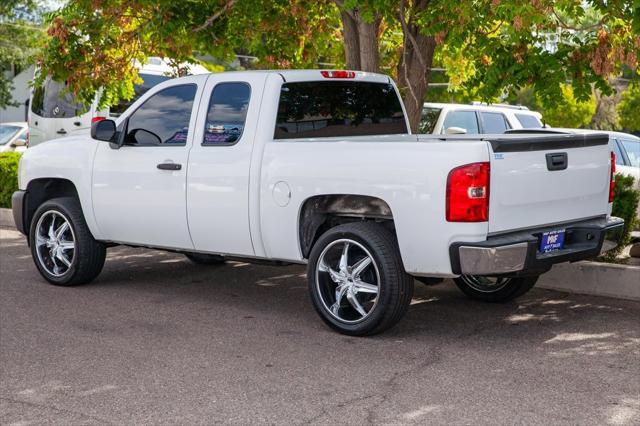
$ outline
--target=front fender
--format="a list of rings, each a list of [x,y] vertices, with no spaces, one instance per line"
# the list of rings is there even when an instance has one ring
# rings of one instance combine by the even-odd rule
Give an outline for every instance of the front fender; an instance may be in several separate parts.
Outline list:
[[[20,190],[28,190],[30,183],[37,179],[65,179],[73,183],[77,192],[87,225],[95,238],[100,240],[101,234],[95,220],[91,196],[93,162],[98,146],[98,142],[86,136],[75,136],[51,140],[28,149],[22,154],[19,170],[18,182]]]

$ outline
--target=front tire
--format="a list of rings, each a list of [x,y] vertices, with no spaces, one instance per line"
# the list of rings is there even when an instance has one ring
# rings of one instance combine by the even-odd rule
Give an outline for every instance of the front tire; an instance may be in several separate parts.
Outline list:
[[[79,201],[72,197],[64,197],[49,200],[45,202],[36,210],[31,223],[29,235],[32,257],[41,275],[51,284],[61,286],[70,286],[88,283],[98,276],[104,265],[106,254],[106,246],[94,239],[85,221]]]
[[[538,276],[526,277],[489,277],[469,275],[462,275],[454,280],[459,289],[470,298],[486,302],[495,303],[501,303],[510,301],[523,295],[531,289],[538,280]]]
[[[322,235],[312,248],[307,271],[310,295],[314,308],[326,324],[340,333],[356,336],[372,335],[388,329],[397,323],[406,313],[413,294],[413,278],[404,271],[396,239],[393,233],[380,224],[367,222],[345,224],[332,228]]]

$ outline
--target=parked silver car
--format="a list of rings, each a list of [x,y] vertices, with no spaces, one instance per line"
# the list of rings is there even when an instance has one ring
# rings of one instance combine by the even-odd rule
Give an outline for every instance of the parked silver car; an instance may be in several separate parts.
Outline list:
[[[0,124],[0,152],[5,152],[14,151],[21,152],[27,149],[28,143],[28,126],[26,122],[11,122],[9,123],[4,123]]]

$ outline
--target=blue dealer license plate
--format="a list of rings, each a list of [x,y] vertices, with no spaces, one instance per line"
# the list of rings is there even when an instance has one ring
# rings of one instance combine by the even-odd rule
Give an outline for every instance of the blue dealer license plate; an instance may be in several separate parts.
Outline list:
[[[539,249],[540,253],[545,253],[553,251],[560,250],[564,247],[565,230],[557,230],[543,233],[541,237]]]

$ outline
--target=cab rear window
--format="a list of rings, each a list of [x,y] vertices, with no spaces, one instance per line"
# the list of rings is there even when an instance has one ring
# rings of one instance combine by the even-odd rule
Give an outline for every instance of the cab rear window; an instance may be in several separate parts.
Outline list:
[[[274,139],[358,136],[408,133],[402,106],[393,85],[384,83],[341,81],[322,81],[320,82],[300,82],[283,84],[280,95]]]

